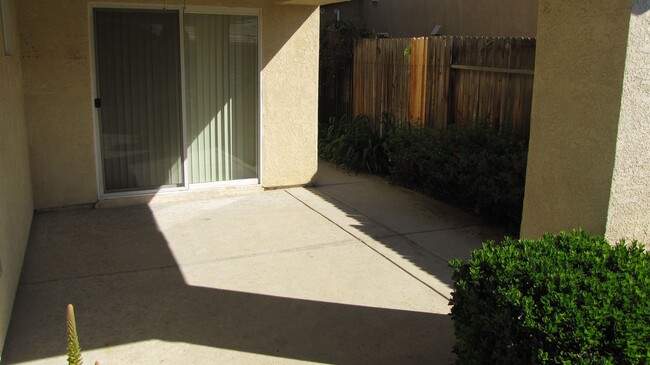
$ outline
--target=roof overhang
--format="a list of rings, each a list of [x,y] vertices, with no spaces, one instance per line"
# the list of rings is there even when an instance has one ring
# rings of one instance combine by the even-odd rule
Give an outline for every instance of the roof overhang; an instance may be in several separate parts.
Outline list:
[[[306,5],[317,6],[330,4],[337,3],[348,2],[352,0],[275,0],[275,2],[281,5]]]

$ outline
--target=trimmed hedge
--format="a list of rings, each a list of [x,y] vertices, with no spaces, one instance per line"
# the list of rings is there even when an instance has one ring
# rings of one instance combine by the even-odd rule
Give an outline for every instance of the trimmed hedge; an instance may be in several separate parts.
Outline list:
[[[451,303],[453,307],[451,311],[457,340],[454,350],[458,364],[646,364],[650,358],[650,255],[636,242],[626,246],[623,241],[612,247],[604,238],[589,236],[581,230],[572,233],[548,234],[537,240],[516,240],[507,238],[500,244],[486,242],[480,250],[474,251],[469,261],[452,260],[454,287]]]
[[[500,134],[493,130],[485,123],[477,122],[463,128],[450,127],[440,130],[396,123],[390,114],[385,113],[380,122],[380,128],[375,128],[365,115],[354,118],[344,117],[340,119],[333,118],[319,125],[319,156],[355,172],[366,172],[388,177],[391,182],[421,191],[436,198],[468,209],[502,223],[507,223],[518,230],[522,214],[527,156],[527,141],[523,138],[508,134]]]
[[[405,126],[393,129],[387,138],[386,148],[390,163],[390,179],[395,183],[420,190],[441,200],[456,204],[501,222],[508,222],[514,227],[519,227],[523,205],[527,156],[527,141],[523,138],[507,134],[500,134],[492,130],[484,123],[477,122],[462,129],[451,126],[443,130]]]

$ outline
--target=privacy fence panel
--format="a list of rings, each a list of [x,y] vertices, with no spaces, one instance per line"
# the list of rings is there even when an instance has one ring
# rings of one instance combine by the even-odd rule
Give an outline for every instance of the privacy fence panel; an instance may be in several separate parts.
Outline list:
[[[485,121],[496,130],[524,135],[529,133],[535,53],[535,39],[510,37],[504,38],[448,36],[438,36],[403,39],[362,39],[357,42],[351,67],[351,99],[338,101],[346,105],[351,104],[346,113],[356,115],[366,115],[378,125],[383,112],[391,113],[399,120],[407,120],[413,123],[421,123],[429,127],[444,128],[451,124],[463,125],[476,120]]]
[[[494,128],[500,131],[508,131],[525,136],[529,133],[530,113],[532,98],[533,75],[535,52],[535,39],[520,38],[453,37],[452,53],[451,57],[450,98],[449,106],[453,113],[450,123],[462,124],[473,120],[484,120]]]

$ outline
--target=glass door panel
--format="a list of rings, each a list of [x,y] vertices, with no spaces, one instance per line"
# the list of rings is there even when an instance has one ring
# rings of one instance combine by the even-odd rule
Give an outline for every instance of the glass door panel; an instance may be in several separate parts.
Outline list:
[[[147,190],[170,186],[184,186],[182,140],[179,14],[175,11],[95,9],[94,16],[99,100],[95,101],[100,110],[99,114],[100,144],[104,184],[104,192],[109,193],[135,190]]]
[[[258,178],[258,120],[259,110],[258,21],[256,16],[244,16],[205,14],[184,14],[184,39],[186,110],[189,177],[190,184]]]

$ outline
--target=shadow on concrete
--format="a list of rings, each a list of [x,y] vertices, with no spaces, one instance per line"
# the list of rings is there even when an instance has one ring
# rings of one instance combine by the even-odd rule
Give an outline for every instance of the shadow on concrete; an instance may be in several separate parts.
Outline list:
[[[632,10],[632,14],[637,15],[642,15],[647,12],[650,8],[650,0],[634,0],[633,3]]]
[[[395,260],[397,258],[404,259],[423,271],[434,280],[438,280],[444,285],[451,288],[453,284],[451,277],[451,272],[448,266],[448,260],[443,256],[431,251],[393,230],[326,192],[321,187],[309,190],[315,196],[330,204],[347,217],[345,218],[356,222],[346,228],[342,223],[341,225],[346,231],[375,251],[389,260],[395,262],[396,265],[410,274],[415,274]],[[449,295],[435,286],[431,288],[449,299]],[[453,245],[454,242],[442,242],[441,245]],[[304,200],[299,196],[295,197],[307,204],[310,202]],[[339,224],[336,219],[332,219],[335,224]],[[428,285],[425,277],[424,283]]]
[[[159,230],[151,210],[146,206],[124,208],[90,209],[41,213],[36,214],[3,358],[6,363],[13,364],[65,355],[65,305],[74,302],[77,314],[77,323],[83,351],[106,348],[155,339],[167,342],[179,342],[284,358],[336,364],[370,363],[440,363],[435,354],[448,353],[454,341],[446,334],[453,333],[451,321],[444,315],[305,300],[187,285],[164,236]],[[178,363],[197,363],[191,359],[178,358]],[[157,354],[162,357],[174,358],[173,354]]]
[[[451,273],[448,263],[452,258],[468,259],[472,251],[481,247],[482,243],[491,240],[499,242],[506,236],[516,236],[506,228],[489,224],[481,217],[443,203],[415,191],[390,184],[384,179],[370,175],[347,173],[329,162],[319,161],[319,174],[314,179],[315,188],[309,189],[308,192],[319,199],[313,199],[302,191],[290,191],[296,198],[328,218],[374,250],[417,278],[440,294],[449,299],[453,284]],[[320,199],[336,209],[329,212],[327,207],[319,204]],[[405,261],[412,265],[404,265]]]

